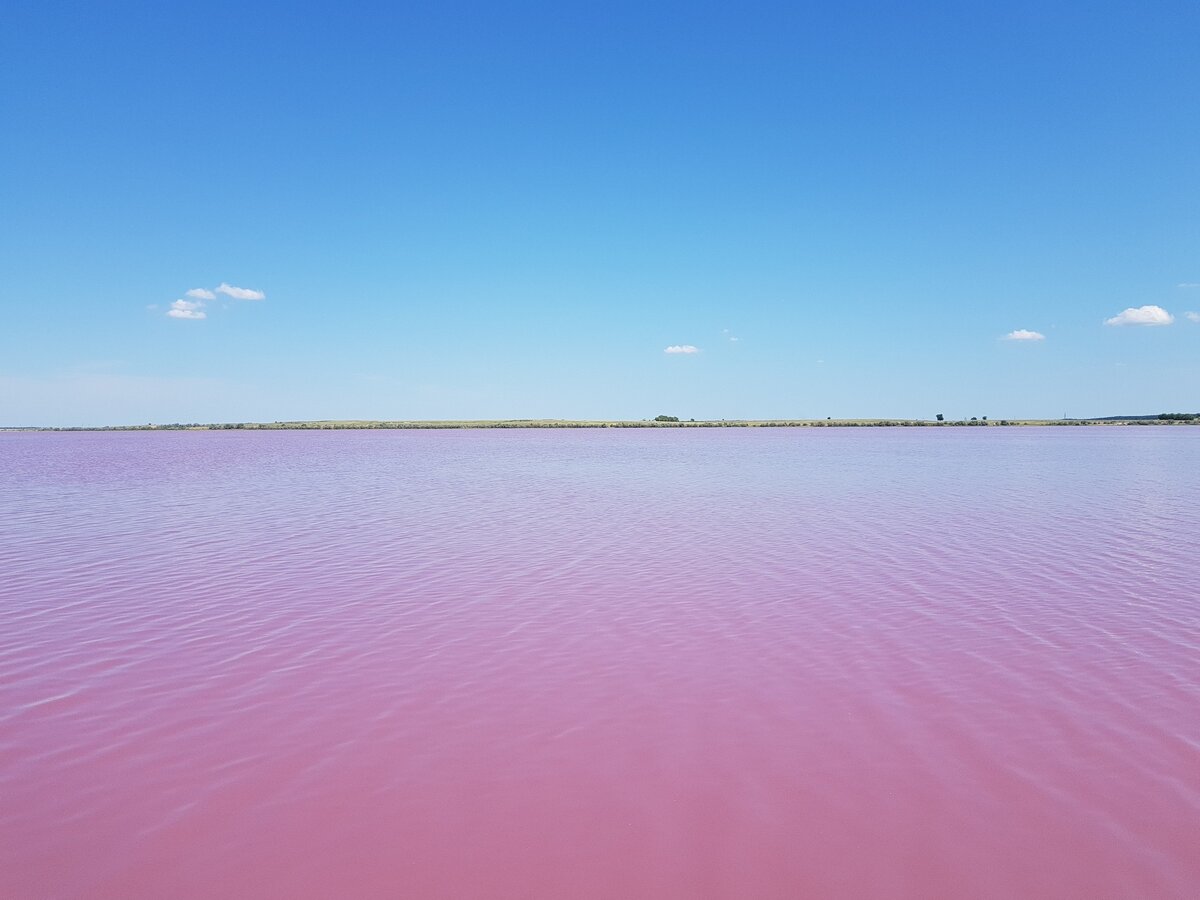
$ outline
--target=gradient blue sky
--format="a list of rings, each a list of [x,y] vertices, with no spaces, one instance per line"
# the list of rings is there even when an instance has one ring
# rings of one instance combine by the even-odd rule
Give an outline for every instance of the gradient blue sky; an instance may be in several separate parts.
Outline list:
[[[663,412],[694,418],[985,415],[1001,418],[1200,410],[1200,325],[1184,315],[1200,309],[1200,3],[528,3],[346,4],[8,3],[0,39],[0,306],[0,425],[338,418],[647,417]],[[264,292],[266,300],[207,300],[204,320],[168,317],[172,302],[223,283]],[[1127,308],[1162,307],[1171,325],[1104,325]],[[1043,340],[1004,340],[1017,329],[1041,333]]]

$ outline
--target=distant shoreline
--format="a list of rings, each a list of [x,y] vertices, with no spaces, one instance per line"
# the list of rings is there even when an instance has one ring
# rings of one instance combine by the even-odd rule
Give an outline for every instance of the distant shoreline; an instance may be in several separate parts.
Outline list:
[[[1150,416],[1111,417],[1084,419],[1035,419],[1015,420],[964,419],[940,421],[924,419],[801,419],[659,421],[653,420],[565,420],[543,419],[481,420],[324,420],[224,423],[185,423],[95,426],[0,426],[0,432],[52,432],[294,430],[434,430],[457,429],[567,429],[590,428],[697,428],[888,427],[1015,427],[1042,426],[1159,426],[1200,425],[1200,415],[1170,414],[1170,417]]]

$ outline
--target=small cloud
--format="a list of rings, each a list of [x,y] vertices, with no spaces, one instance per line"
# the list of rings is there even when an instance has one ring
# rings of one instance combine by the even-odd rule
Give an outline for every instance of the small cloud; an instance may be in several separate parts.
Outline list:
[[[1154,305],[1146,305],[1138,308],[1127,308],[1116,316],[1105,320],[1105,324],[1111,326],[1138,325],[1159,326],[1171,324],[1174,320],[1173,316],[1161,307]]]
[[[722,329],[722,334],[731,342],[739,342],[740,338],[732,334],[729,329]]]
[[[689,355],[699,353],[699,348],[692,345],[673,345],[665,348],[663,352],[670,355],[683,354]]]
[[[1177,284],[1177,288],[1187,289],[1191,289],[1200,288],[1200,282],[1186,282]]]
[[[1011,341],[1041,341],[1045,340],[1045,335],[1035,331],[1023,329],[1019,329],[1006,334],[1003,339]]]
[[[1200,323],[1200,313],[1189,311],[1184,314],[1186,318],[1190,321],[1194,323]]]
[[[212,291],[201,288],[187,290],[185,296],[201,300],[215,300],[216,296]]]
[[[227,283],[222,282],[216,290],[217,293],[224,294],[235,299],[244,300],[264,300],[266,296],[265,292],[232,286]]]
[[[179,299],[172,302],[171,307],[167,312],[167,316],[178,319],[197,320],[205,319],[208,315],[201,310],[204,304],[202,300],[189,300]]]

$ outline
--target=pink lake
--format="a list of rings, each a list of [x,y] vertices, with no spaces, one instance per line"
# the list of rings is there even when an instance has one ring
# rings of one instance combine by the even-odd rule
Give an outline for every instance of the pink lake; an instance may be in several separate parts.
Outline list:
[[[1200,885],[1200,427],[0,433],[0,896],[16,898],[800,898],[1195,898]]]

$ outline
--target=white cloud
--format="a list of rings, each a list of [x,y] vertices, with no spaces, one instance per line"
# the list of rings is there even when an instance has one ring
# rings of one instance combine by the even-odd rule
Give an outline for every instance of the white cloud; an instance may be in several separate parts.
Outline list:
[[[215,300],[216,296],[212,291],[201,288],[187,290],[185,296],[201,300]]]
[[[203,302],[199,301],[191,301],[179,299],[171,303],[171,308],[175,310],[188,311],[197,310],[203,307]]]
[[[1196,323],[1200,323],[1200,313],[1194,312],[1185,312],[1185,317],[1192,322]]]
[[[232,286],[227,283],[222,282],[220,286],[216,288],[216,292],[226,295],[235,299],[246,300],[264,300],[266,296],[265,292]]]
[[[664,353],[673,355],[680,354],[695,354],[700,352],[698,348],[692,345],[673,345],[665,348]]]
[[[1041,341],[1045,340],[1045,335],[1039,332],[1023,329],[1017,329],[1003,336],[1005,340],[1014,341]]]
[[[1105,324],[1112,326],[1135,325],[1169,325],[1174,321],[1174,317],[1161,307],[1154,305],[1147,305],[1137,308],[1127,308],[1116,316],[1105,320]]]
[[[739,337],[733,335],[730,330],[726,328],[722,330],[723,335],[731,342],[736,342],[741,341]]]
[[[1179,283],[1176,287],[1186,289],[1200,288],[1200,282],[1183,282],[1185,283]]]
[[[202,320],[207,318],[206,312],[194,310],[173,308],[167,311],[167,316],[179,319],[196,320]]]

